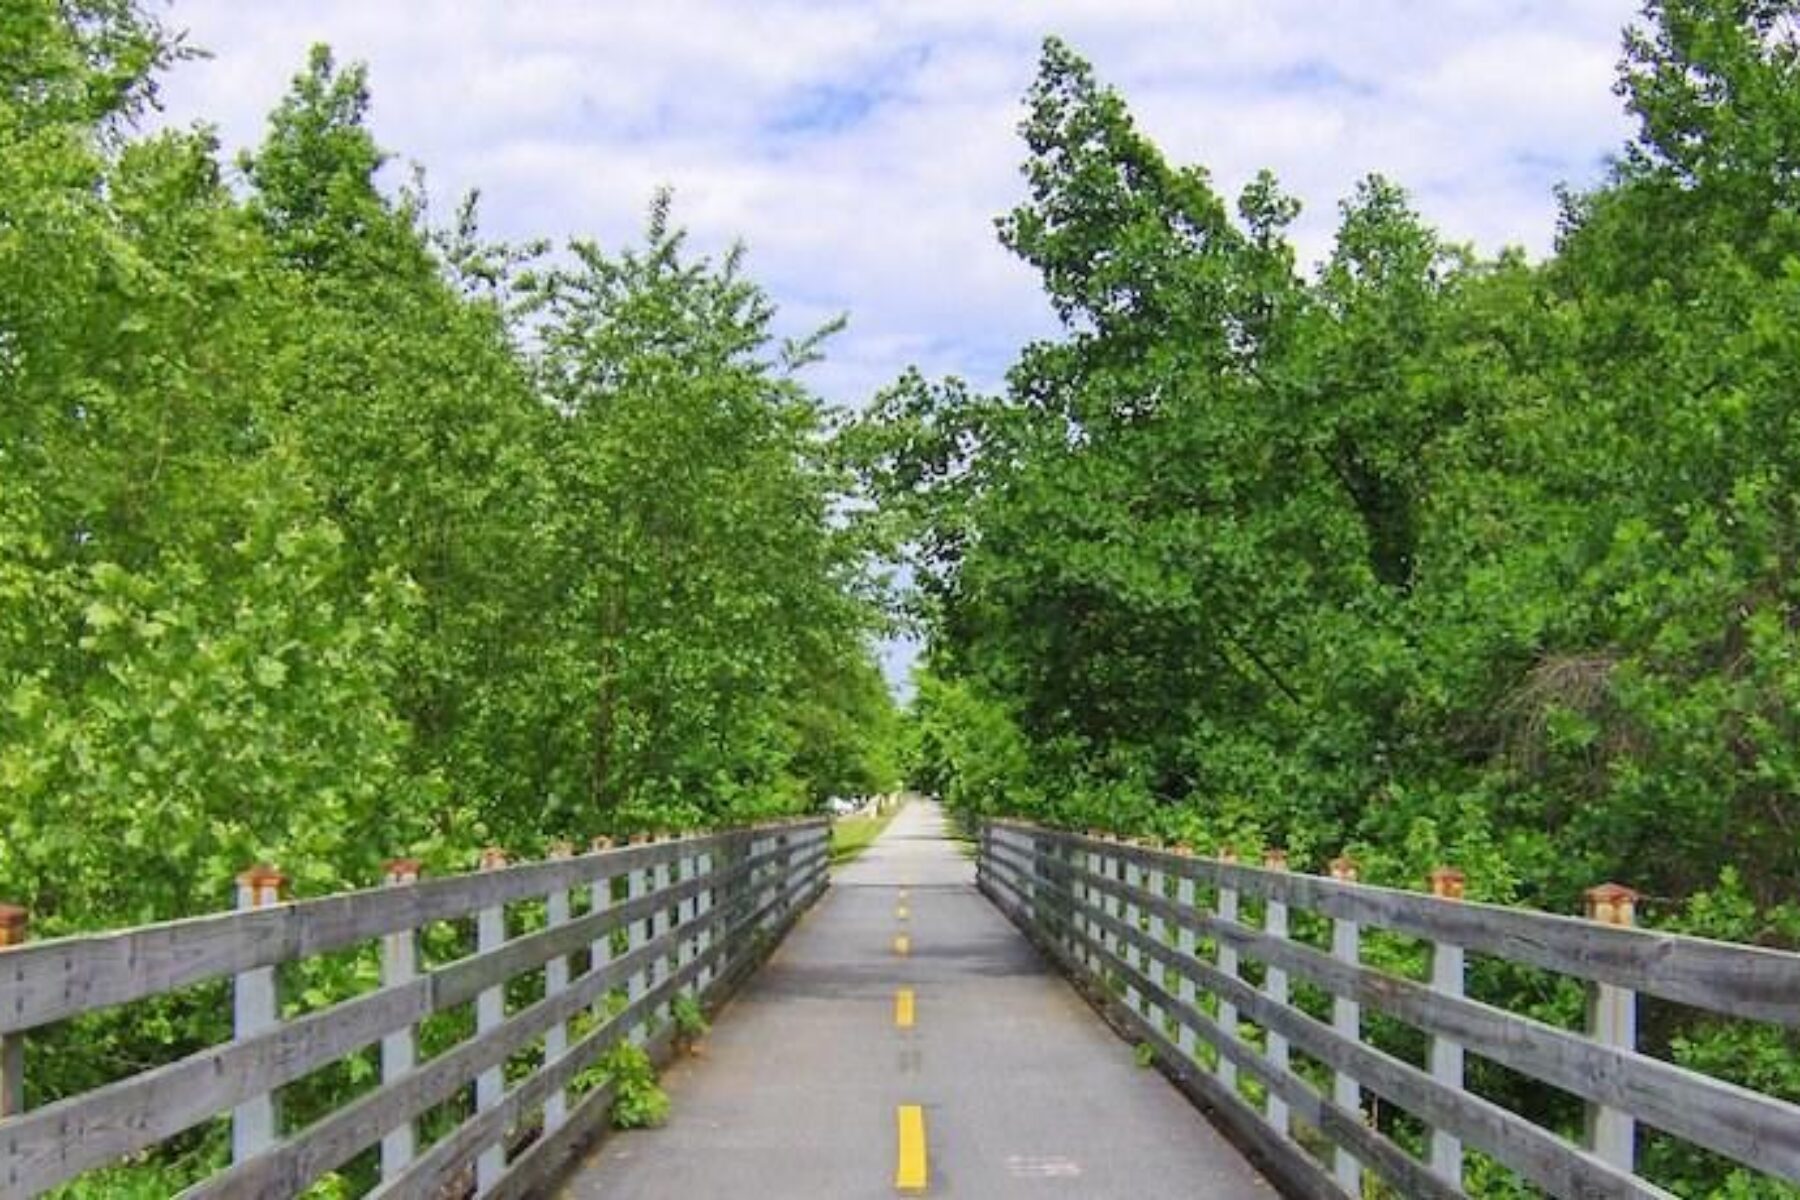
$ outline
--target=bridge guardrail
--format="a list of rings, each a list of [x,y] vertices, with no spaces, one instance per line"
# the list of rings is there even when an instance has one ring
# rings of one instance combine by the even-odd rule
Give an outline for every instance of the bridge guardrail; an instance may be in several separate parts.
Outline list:
[[[291,1196],[369,1148],[380,1145],[382,1198],[438,1196],[447,1183],[471,1172],[480,1195],[520,1196],[543,1184],[603,1125],[613,1096],[609,1085],[576,1096],[570,1086],[623,1038],[666,1051],[677,996],[711,1002],[738,983],[826,886],[829,823],[812,819],[614,847],[601,838],[590,852],[512,866],[490,852],[480,873],[421,881],[416,862],[390,862],[386,887],[293,903],[279,903],[280,875],[262,867],[239,877],[240,911],[115,932],[0,947],[0,1095],[0,1197],[30,1197],[156,1145],[225,1113],[232,1119],[232,1165],[182,1193],[190,1198]],[[23,1111],[24,1039],[53,1022],[225,979],[231,980],[234,1039],[78,1095]],[[281,1017],[277,967],[380,940],[381,986],[289,1020]],[[284,1129],[278,1115],[281,1087],[379,1044],[381,1084],[302,1128]],[[420,1062],[416,1028],[432,1015],[473,1003],[475,1034]],[[474,952],[420,970],[420,930],[435,922],[474,922]],[[418,1145],[417,1121],[472,1087],[476,1097],[467,1118],[428,1147]],[[508,905],[543,905],[542,929],[512,936]],[[507,1087],[506,1066],[524,1051],[537,1055],[536,1068]],[[508,986],[529,977],[531,1001],[508,1011]]]
[[[1591,920],[1463,901],[1457,873],[1439,872],[1431,895],[1361,885],[1346,861],[1331,879],[1288,872],[1279,854],[1265,868],[1009,821],[991,821],[982,828],[979,863],[981,888],[1069,973],[1123,1001],[1115,1015],[1153,1050],[1170,1076],[1272,1165],[1290,1191],[1309,1197],[1360,1197],[1363,1170],[1373,1171],[1408,1197],[1463,1197],[1465,1144],[1555,1197],[1665,1197],[1670,1194],[1636,1172],[1636,1125],[1640,1122],[1773,1178],[1800,1183],[1800,1107],[1638,1051],[1638,992],[1723,1016],[1800,1029],[1800,955],[1631,928],[1632,893],[1610,885],[1590,893]],[[1565,1029],[1465,996],[1466,952],[1571,976],[1591,986],[1587,1029]],[[1464,1052],[1580,1098],[1588,1108],[1587,1136],[1581,1146],[1466,1087]],[[1419,981],[1363,964],[1364,933],[1379,928],[1429,944],[1430,981]],[[1381,1013],[1426,1036],[1423,1067],[1367,1043],[1361,1031],[1366,1013]],[[1365,1094],[1410,1113],[1429,1130],[1422,1157],[1380,1131],[1364,1115]],[[1293,937],[1290,920],[1301,912],[1328,926],[1330,950]],[[1305,1012],[1290,996],[1296,980],[1330,996],[1330,1018]],[[1239,1084],[1240,1074],[1254,1080],[1261,1104]],[[1246,904],[1262,910],[1259,924],[1245,919]],[[1296,1053],[1316,1065],[1303,1073],[1293,1061]]]

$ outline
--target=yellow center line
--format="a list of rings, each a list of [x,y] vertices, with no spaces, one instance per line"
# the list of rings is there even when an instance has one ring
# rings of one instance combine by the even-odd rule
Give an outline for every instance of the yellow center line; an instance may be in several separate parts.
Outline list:
[[[909,917],[909,910],[906,904],[900,904],[896,909],[896,918],[901,921],[906,921]]]
[[[903,1029],[913,1028],[915,1023],[915,994],[912,988],[902,988],[897,991],[895,999],[895,1022],[897,1027]]]
[[[903,1192],[923,1193],[928,1185],[928,1158],[922,1106],[902,1105],[897,1108],[898,1138],[898,1152],[895,1182],[896,1189]]]
[[[910,938],[904,934],[895,936],[893,943],[893,949],[895,954],[902,957],[908,956],[910,952]]]

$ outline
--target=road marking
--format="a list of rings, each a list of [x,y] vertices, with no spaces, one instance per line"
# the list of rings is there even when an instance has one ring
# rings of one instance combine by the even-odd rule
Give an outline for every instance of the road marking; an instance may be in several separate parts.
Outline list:
[[[895,954],[902,957],[908,956],[910,952],[910,938],[904,934],[895,936],[893,943],[893,949]]]
[[[896,918],[903,922],[909,920],[909,910],[906,904],[900,904],[896,909]]]
[[[1072,1178],[1081,1176],[1081,1168],[1075,1160],[1059,1156],[1036,1157],[1015,1155],[1007,1157],[1005,1164],[1009,1174],[1015,1178]]]
[[[928,1163],[926,1139],[922,1107],[917,1105],[901,1105],[897,1111],[898,1133],[898,1157],[895,1181],[896,1189],[903,1192],[924,1192],[928,1185]]]
[[[897,991],[895,999],[895,1023],[898,1028],[909,1029],[915,1025],[915,996],[912,988],[902,988]]]

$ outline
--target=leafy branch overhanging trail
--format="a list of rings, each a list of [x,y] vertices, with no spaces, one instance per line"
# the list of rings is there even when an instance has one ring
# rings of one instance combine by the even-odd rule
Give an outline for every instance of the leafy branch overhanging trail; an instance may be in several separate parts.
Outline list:
[[[1064,331],[1022,351],[1000,396],[910,374],[890,388],[855,434],[865,478],[896,541],[910,545],[929,648],[916,709],[919,784],[964,810],[1256,851],[1275,845],[1312,870],[1348,850],[1372,881],[1414,887],[1440,862],[1466,870],[1472,895],[1572,913],[1583,889],[1616,878],[1652,895],[1651,919],[1693,933],[1796,947],[1800,928],[1800,201],[1800,7],[1787,0],[1651,0],[1626,36],[1617,89],[1639,126],[1597,187],[1564,193],[1555,253],[1536,263],[1515,250],[1489,258],[1440,238],[1394,182],[1371,175],[1341,204],[1335,247],[1316,269],[1302,270],[1287,233],[1300,207],[1265,173],[1230,200],[1202,167],[1170,163],[1072,47],[1050,39],[1025,104],[1025,200],[998,223],[1001,240],[1039,273]],[[1645,1043],[1765,1092],[1800,1099],[1800,1050],[1781,1034],[1656,1013]],[[1668,1138],[1648,1143],[1651,1174],[1684,1195],[1750,1195],[1758,1186]],[[1554,1020],[1580,1013],[1581,996],[1487,963],[1475,986]],[[1482,1084],[1576,1135],[1577,1111],[1498,1076]],[[1484,1176],[1481,1194],[1513,1194]]]
[[[885,625],[863,530],[838,519],[849,487],[832,416],[803,375],[837,324],[790,343],[775,337],[773,300],[747,276],[741,252],[710,259],[686,247],[666,196],[655,198],[643,241],[633,248],[493,244],[480,235],[473,196],[439,225],[420,179],[393,192],[369,126],[366,72],[316,48],[271,116],[263,142],[230,167],[207,129],[144,132],[159,75],[180,68],[184,44],[134,0],[18,0],[0,7],[0,833],[0,900],[29,908],[36,937],[225,908],[235,873],[257,860],[280,864],[305,896],[378,883],[384,858],[417,855],[431,873],[469,870],[485,844],[539,857],[558,839],[726,824],[814,809],[827,797],[895,788],[897,715],[871,649]],[[224,1036],[219,998],[208,992],[73,1024],[35,1042],[28,1101],[37,1105]],[[170,1195],[222,1152],[214,1129],[179,1140],[168,1157],[92,1184]],[[368,1055],[292,1089],[290,1119],[300,1122],[356,1088]],[[344,996],[368,983],[369,962],[309,962],[296,995]]]

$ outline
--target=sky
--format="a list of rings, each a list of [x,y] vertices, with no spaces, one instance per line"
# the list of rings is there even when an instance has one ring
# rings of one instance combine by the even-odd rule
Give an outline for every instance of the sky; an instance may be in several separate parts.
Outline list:
[[[1306,206],[1294,233],[1305,262],[1328,250],[1338,201],[1376,170],[1401,183],[1444,236],[1490,253],[1510,244],[1543,254],[1554,232],[1556,184],[1592,184],[1631,129],[1611,88],[1622,28],[1636,13],[1631,0],[684,0],[165,0],[164,19],[212,57],[182,64],[162,84],[166,121],[213,123],[228,151],[260,141],[265,119],[316,41],[370,68],[373,132],[399,165],[419,163],[443,212],[472,187],[481,189],[484,228],[505,239],[590,237],[615,247],[638,237],[654,190],[673,188],[676,218],[703,251],[745,242],[749,272],[781,306],[784,332],[803,332],[840,313],[851,320],[809,382],[829,402],[857,407],[909,365],[995,388],[1024,343],[1056,332],[1032,273],[997,244],[993,220],[1023,198],[1017,125],[1043,37],[1062,36],[1123,94],[1145,132],[1177,163],[1204,165],[1228,196],[1266,167]],[[887,650],[889,674],[902,677],[912,650],[902,643]]]

